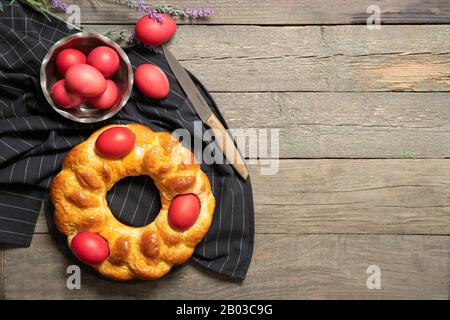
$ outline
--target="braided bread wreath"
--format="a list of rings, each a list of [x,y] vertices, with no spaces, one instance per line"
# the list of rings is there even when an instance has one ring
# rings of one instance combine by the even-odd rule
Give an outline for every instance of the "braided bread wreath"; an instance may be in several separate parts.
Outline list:
[[[51,187],[51,198],[55,208],[55,222],[59,230],[67,236],[69,246],[76,256],[105,276],[115,280],[144,279],[157,279],[168,273],[172,266],[180,264],[188,260],[193,253],[195,247],[201,240],[209,229],[212,219],[215,203],[208,178],[201,170],[192,152],[184,148],[178,140],[166,132],[154,132],[143,125],[131,124],[122,126],[113,125],[102,128],[93,133],[86,141],[74,147],[64,159],[61,172],[55,177]],[[157,217],[151,224],[138,228],[125,225],[115,219],[107,204],[106,195],[116,182],[125,177],[147,175],[153,179],[160,192],[161,209]],[[128,129],[135,138],[129,153],[119,158],[112,159],[101,155],[96,144],[99,137],[105,131],[116,127]],[[180,230],[171,225],[168,217],[172,200],[179,195],[195,195],[200,205],[198,216],[187,229]],[[101,238],[106,255],[101,259],[81,259],[74,247],[74,239],[86,234]],[[87,246],[87,255],[98,254],[91,251],[92,243],[88,241],[80,244]]]

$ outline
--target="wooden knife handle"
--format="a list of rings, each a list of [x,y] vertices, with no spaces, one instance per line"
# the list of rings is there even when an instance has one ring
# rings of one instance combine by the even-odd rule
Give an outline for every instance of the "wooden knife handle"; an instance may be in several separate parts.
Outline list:
[[[222,151],[225,157],[235,169],[241,177],[245,180],[247,180],[249,173],[246,165],[235,145],[233,140],[224,127],[213,113],[209,118],[206,123],[213,131],[215,139],[215,142]]]

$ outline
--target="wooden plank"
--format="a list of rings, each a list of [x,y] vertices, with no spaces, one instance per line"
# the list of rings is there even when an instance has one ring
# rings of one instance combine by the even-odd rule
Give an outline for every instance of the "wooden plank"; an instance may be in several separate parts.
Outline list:
[[[264,176],[260,174],[261,165],[251,167],[255,208],[256,234],[275,233],[295,234],[326,233],[388,234],[450,234],[450,160],[281,160],[279,172],[274,176]],[[47,233],[47,226],[42,214],[36,229],[37,233]]]
[[[450,30],[449,26],[443,25],[431,25],[427,26],[417,25],[383,26],[381,31],[372,31],[363,26],[315,26],[293,27],[251,26],[179,26],[176,34],[169,44],[170,48],[180,60],[221,59],[236,57],[243,59],[261,59],[273,57],[286,58],[298,56],[306,58],[310,56],[324,59],[334,54],[338,56],[354,56],[400,54],[416,55],[429,53],[442,54],[448,53],[450,46],[447,42]],[[109,30],[121,30],[129,34],[134,33],[134,27],[125,25],[101,25],[87,25],[86,30],[102,33]],[[415,42],[410,40],[410,35],[414,35]],[[214,41],[214,46],[210,45]]]
[[[450,4],[445,0],[426,1],[406,0],[382,0],[378,1],[366,0],[347,0],[343,1],[327,0],[316,1],[302,0],[255,0],[250,3],[245,1],[215,0],[173,0],[169,3],[185,7],[210,7],[215,9],[215,14],[208,19],[197,21],[180,21],[180,23],[224,24],[291,25],[324,24],[365,24],[369,16],[367,12],[368,7],[375,4],[380,8],[382,24],[398,24],[411,23],[415,24],[430,23],[450,23]],[[71,0],[67,3],[77,3],[81,6],[83,23],[97,23],[101,21],[105,23],[134,23],[142,14],[135,12],[123,5],[114,4],[112,0],[108,1],[100,1],[101,7],[95,6],[95,2],[88,0],[77,1]],[[146,1],[146,3],[153,4],[158,2]]]
[[[360,299],[449,299],[450,271],[450,236],[346,235],[305,235],[263,234],[256,236],[255,252],[247,278],[243,283],[232,282],[192,265],[188,265],[158,281],[148,282],[117,283],[103,279],[87,268],[82,270],[81,290],[67,290],[66,285],[66,269],[70,264],[79,263],[66,253],[65,245],[56,245],[49,235],[37,235],[30,249],[16,249],[6,250],[5,275],[5,295],[7,299],[112,299],[116,298],[135,299],[239,299],[333,299],[341,298]],[[368,290],[366,283],[368,275],[366,271],[370,265],[378,265],[381,270],[381,290]]]
[[[281,158],[444,158],[450,157],[450,111],[448,107],[449,93],[335,93],[214,93],[214,97],[231,128],[258,128],[279,129],[279,153]]]
[[[291,160],[281,162],[280,170],[276,176],[263,176],[253,173],[254,195],[257,233],[343,233],[440,234],[450,234],[450,217],[449,178],[450,160],[321,160],[317,161],[305,160]]]
[[[231,128],[235,128],[279,130],[279,157],[284,158],[450,158],[450,93],[212,93]],[[276,133],[268,131],[269,138]],[[271,157],[270,151],[267,156]]]
[[[383,26],[382,31],[372,31],[363,26],[266,27],[256,26],[185,26],[180,28],[170,47],[179,60],[206,84],[209,90],[225,92],[300,91],[450,91],[450,43],[445,40],[450,38],[450,26],[444,26]],[[89,30],[100,32],[107,30],[118,29],[132,31],[132,26],[97,26],[88,26]]]

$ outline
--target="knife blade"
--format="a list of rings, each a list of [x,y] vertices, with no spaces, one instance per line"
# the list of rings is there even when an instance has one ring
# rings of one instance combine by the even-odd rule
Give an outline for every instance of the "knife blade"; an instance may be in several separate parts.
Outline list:
[[[173,55],[166,46],[162,46],[165,57],[171,69],[203,123],[212,129],[217,147],[221,150],[227,160],[244,180],[247,180],[249,173],[245,163],[233,140],[230,135],[222,124],[212,111],[210,107],[207,103],[190,77],[185,69]]]

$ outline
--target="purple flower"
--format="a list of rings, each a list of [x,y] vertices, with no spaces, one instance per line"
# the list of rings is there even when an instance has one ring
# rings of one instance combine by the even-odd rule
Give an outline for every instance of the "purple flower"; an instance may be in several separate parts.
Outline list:
[[[67,4],[59,0],[51,0],[51,2],[52,6],[59,9],[63,11],[66,11],[67,7]]]
[[[205,17],[213,14],[214,13],[214,9],[210,8],[198,8],[200,9],[194,8],[185,8],[183,11],[185,17],[187,17],[195,19],[201,17]]]
[[[137,39],[135,34],[133,32],[133,35],[132,33],[126,41],[128,45],[134,45],[136,43]]]
[[[146,7],[144,4],[143,0],[137,0],[136,3],[136,8],[138,12],[142,12],[146,13],[149,17],[156,21],[160,23],[163,23],[164,21],[162,16],[157,11],[150,7]]]

